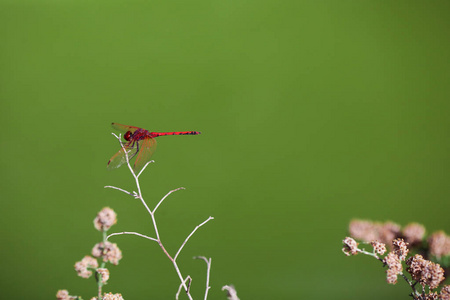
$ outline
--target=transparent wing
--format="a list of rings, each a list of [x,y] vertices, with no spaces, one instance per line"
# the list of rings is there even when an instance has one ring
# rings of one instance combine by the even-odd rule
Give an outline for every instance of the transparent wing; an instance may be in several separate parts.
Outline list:
[[[112,156],[110,160],[108,162],[107,169],[109,170],[120,167],[122,165],[127,162],[126,161],[126,156],[123,148],[121,148],[116,154]],[[134,157],[135,153],[137,150],[136,148],[131,146],[132,142],[131,141],[124,145],[125,151],[127,151],[130,160]]]
[[[120,124],[116,123],[113,123],[111,124],[113,128],[124,133],[128,132],[129,130],[132,134],[133,133],[140,127],[137,127],[125,125]]]
[[[151,157],[156,149],[156,141],[154,138],[148,137],[138,142],[140,143],[139,144],[139,151],[133,168],[135,173],[138,174],[142,169],[145,165],[146,163],[150,161]]]

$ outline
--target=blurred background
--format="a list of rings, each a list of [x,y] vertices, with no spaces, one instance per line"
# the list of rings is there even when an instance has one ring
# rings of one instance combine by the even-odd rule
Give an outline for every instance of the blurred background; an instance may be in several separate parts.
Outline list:
[[[226,299],[222,285],[235,284],[240,299],[409,299],[409,288],[403,280],[395,286],[387,285],[381,264],[368,256],[346,257],[340,250],[351,218],[398,222],[401,226],[413,221],[424,224],[429,232],[441,229],[450,234],[449,203],[450,53],[450,1],[228,1],[205,0],[183,1],[101,0],[0,0],[0,24],[1,174],[1,260],[0,289],[4,299],[54,299],[58,288],[90,300],[96,293],[95,280],[78,278],[72,266],[84,257],[101,238],[92,221],[101,209],[107,205],[118,213],[118,222],[109,232],[134,231],[153,236],[151,220],[139,201],[103,186],[114,185],[131,191],[136,188],[126,167],[107,172],[105,163],[120,148],[112,135],[111,121],[155,131],[201,130],[202,135],[159,137],[153,163],[140,178],[145,199],[151,207],[172,188],[187,188],[171,195],[156,213],[162,239],[172,255],[192,229],[211,215],[216,218],[197,231],[178,258],[182,273],[193,277],[192,290],[195,299],[203,298],[206,264],[191,258],[196,255],[212,257],[210,299]],[[125,299],[173,299],[179,284],[175,271],[156,243],[134,236],[117,236],[112,239],[124,253],[119,265],[110,267],[111,277],[104,291],[122,294]]]

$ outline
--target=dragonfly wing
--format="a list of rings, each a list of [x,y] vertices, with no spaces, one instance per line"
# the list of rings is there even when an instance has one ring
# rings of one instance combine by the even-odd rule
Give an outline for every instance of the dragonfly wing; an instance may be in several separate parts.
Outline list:
[[[128,132],[129,130],[132,134],[133,133],[140,127],[137,127],[125,125],[120,124],[116,123],[113,123],[111,124],[113,128],[124,133]]]
[[[145,165],[146,163],[150,161],[152,155],[156,149],[156,141],[154,138],[148,137],[138,142],[140,143],[139,144],[139,152],[136,159],[134,166],[134,170],[137,175],[142,169]]]
[[[124,150],[127,151],[130,160],[136,150],[135,148],[131,146],[132,142],[128,142],[130,143],[125,144],[123,149],[122,147],[115,155],[114,154],[108,162],[107,169],[111,170],[112,169],[120,167],[122,164],[126,163],[126,156]]]

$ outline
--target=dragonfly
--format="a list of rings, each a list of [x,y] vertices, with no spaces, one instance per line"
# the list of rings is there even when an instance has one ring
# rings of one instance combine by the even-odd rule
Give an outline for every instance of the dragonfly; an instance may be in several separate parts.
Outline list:
[[[133,126],[124,125],[116,123],[111,123],[114,129],[123,133],[123,137],[126,142],[120,150],[114,155],[111,158],[108,162],[107,169],[112,169],[117,168],[127,162],[124,150],[126,151],[129,161],[135,157],[136,157],[134,164],[133,169],[136,174],[139,174],[143,167],[148,163],[156,148],[156,142],[155,138],[160,136],[175,135],[198,135],[202,132],[194,131],[162,132],[150,132],[145,129]]]

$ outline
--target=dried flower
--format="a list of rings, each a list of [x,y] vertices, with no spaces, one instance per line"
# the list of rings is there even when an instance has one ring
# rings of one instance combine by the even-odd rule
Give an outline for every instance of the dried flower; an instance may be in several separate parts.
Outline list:
[[[409,266],[407,270],[412,276],[413,280],[418,280],[422,286],[428,285],[430,289],[434,289],[438,287],[438,286],[444,279],[444,270],[440,266],[440,265],[424,259],[421,255],[416,254],[414,257],[410,257],[405,263]]]
[[[375,223],[370,221],[360,220],[354,220],[350,222],[349,229],[350,236],[354,238],[369,242],[377,240],[385,244],[390,245],[393,239],[400,236],[400,226],[392,222],[380,223]]]
[[[358,244],[353,238],[347,237],[343,240],[344,247],[342,249],[345,255],[349,256],[351,255],[355,255],[359,252],[357,252],[358,248]]]
[[[412,278],[417,281],[418,280],[420,280],[422,270],[424,263],[425,265],[425,260],[422,255],[417,254],[412,257],[408,258],[407,262],[406,260],[406,265],[408,265],[407,271],[411,274]]]
[[[397,224],[392,222],[387,222],[383,224],[382,224],[379,230],[380,238],[380,240],[386,244],[390,245],[392,241],[396,238],[400,236],[401,231],[401,227]]]
[[[428,241],[431,254],[439,258],[442,256],[450,255],[450,237],[446,235],[443,231],[439,231],[434,233],[428,238]]]
[[[434,289],[438,287],[441,282],[445,279],[444,274],[444,270],[439,266],[441,265],[431,262],[429,262],[425,267],[425,268],[422,273],[422,281],[432,289]]]
[[[111,293],[105,293],[103,299],[104,300],[124,300],[124,299],[120,293],[113,294]]]
[[[99,268],[98,267],[97,272],[101,277],[101,282],[105,284],[106,284],[106,283],[109,278],[109,270],[105,268]]]
[[[444,285],[446,286],[442,287],[441,291],[439,297],[440,295],[440,300],[450,300],[450,285]]]
[[[438,294],[436,292],[432,292],[430,291],[429,293],[425,295],[426,296],[421,298],[424,300],[438,300],[439,298]]]
[[[81,261],[77,262],[76,263],[74,267],[80,277],[84,278],[88,278],[92,275],[92,271],[88,270],[88,268],[90,268],[94,269],[98,268],[98,264],[97,260],[90,256],[85,256]]]
[[[64,300],[69,299],[69,294],[67,290],[58,290],[58,291],[56,295],[57,299],[60,300]]]
[[[368,242],[373,240],[377,240],[379,236],[377,231],[373,223],[369,221],[363,220],[352,220],[349,225],[349,232],[351,237]]]
[[[396,238],[398,239],[393,240],[392,245],[393,243],[393,250],[396,255],[398,255],[399,259],[403,261],[405,260],[407,255],[409,251],[408,247],[407,249],[408,243],[404,242],[404,240],[400,238]]]
[[[387,269],[389,270],[386,270],[387,275],[386,278],[387,283],[392,284],[396,284],[398,279],[398,273],[396,273],[396,271],[391,269]]]
[[[103,257],[103,261],[105,262],[109,262],[115,265],[117,265],[122,257],[122,253],[120,249],[118,248],[117,244],[108,242],[105,243],[101,242],[102,243],[97,243],[92,250],[92,255],[95,257]]]
[[[394,252],[390,252],[383,260],[384,263],[388,266],[388,270],[386,271],[387,275],[387,282],[391,284],[396,284],[397,282],[397,275],[400,274],[403,268],[402,267],[401,261],[398,255]]]
[[[102,231],[106,231],[113,225],[117,222],[116,215],[115,211],[108,207],[105,207],[98,213],[96,218],[94,220],[94,225],[97,230]]]
[[[237,297],[237,292],[234,286],[232,285],[226,285],[222,287],[222,291],[226,290],[227,292],[227,299],[230,300],[239,300],[238,295]]]
[[[372,241],[371,244],[375,252],[381,255],[385,255],[383,254],[387,251],[386,250],[385,244],[377,241]]]
[[[422,225],[418,223],[411,223],[409,224],[403,228],[402,232],[404,237],[405,237],[407,243],[408,243],[412,246],[421,243],[422,240],[425,234],[425,227]]]
[[[77,275],[83,278],[88,278],[92,275],[92,271],[87,270],[87,268],[80,260],[79,262],[76,262],[75,266],[74,264],[75,271],[79,274]]]
[[[66,290],[58,290],[57,295],[56,293],[56,298],[59,300],[70,300],[77,299],[77,297],[75,296],[70,296],[68,291]]]

